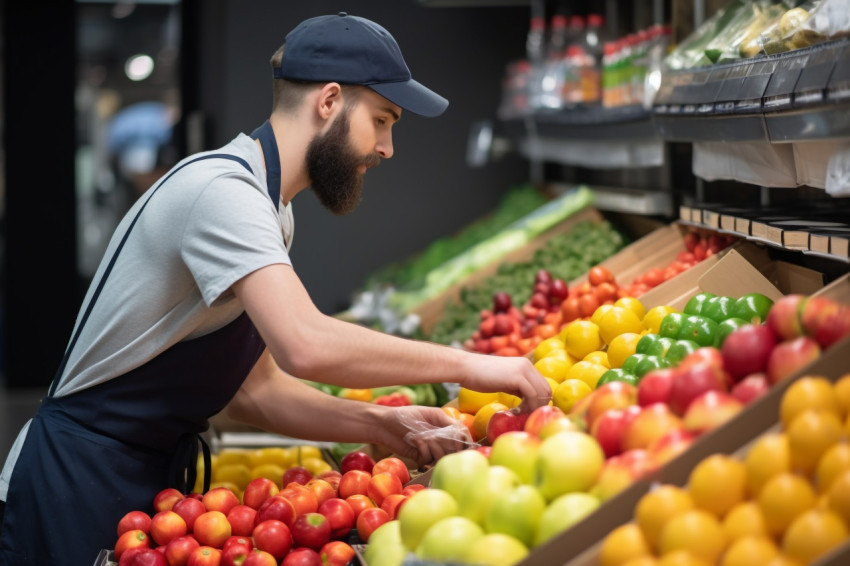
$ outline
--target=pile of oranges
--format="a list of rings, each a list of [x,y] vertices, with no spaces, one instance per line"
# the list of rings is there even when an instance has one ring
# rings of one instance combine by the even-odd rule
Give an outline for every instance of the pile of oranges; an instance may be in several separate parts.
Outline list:
[[[808,564],[848,541],[850,532],[850,373],[833,382],[822,376],[804,376],[793,383],[783,396],[778,426],[755,439],[741,456],[716,454],[706,457],[692,471],[685,487],[664,483],[647,492],[636,505],[632,521],[616,528],[603,540],[599,549],[599,565],[604,566],[645,566],[671,564],[694,566],[733,566],[758,564],[784,566]]]

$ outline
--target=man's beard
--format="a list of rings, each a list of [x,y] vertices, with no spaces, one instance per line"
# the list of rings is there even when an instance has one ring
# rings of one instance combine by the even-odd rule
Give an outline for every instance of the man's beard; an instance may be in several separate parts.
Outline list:
[[[311,184],[311,188],[323,206],[334,214],[343,215],[353,211],[362,199],[363,175],[357,170],[360,165],[372,166],[380,163],[380,157],[373,153],[366,156],[358,155],[349,143],[349,115],[347,109],[330,127],[326,134],[315,136],[308,146],[306,157],[306,165]]]

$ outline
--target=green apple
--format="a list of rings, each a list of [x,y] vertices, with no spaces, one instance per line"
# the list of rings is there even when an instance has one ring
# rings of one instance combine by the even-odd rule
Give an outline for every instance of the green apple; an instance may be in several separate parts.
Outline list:
[[[562,495],[554,499],[543,512],[534,543],[535,546],[542,544],[570,527],[598,508],[601,502],[596,496],[583,492],[575,492]]]
[[[428,528],[441,519],[457,515],[458,507],[454,498],[444,490],[429,487],[414,493],[402,506],[398,515],[399,526],[402,542],[409,550],[414,551],[417,547]]]
[[[378,547],[395,544],[403,544],[401,536],[400,525],[399,521],[388,521],[375,529],[369,537],[369,544],[367,550]]]
[[[510,490],[521,484],[519,476],[512,469],[499,465],[492,465],[487,468],[469,484],[469,488],[465,490],[458,500],[459,514],[483,525],[486,513],[493,499],[499,494]]]
[[[529,548],[533,542],[537,529],[546,506],[546,502],[543,496],[536,487],[526,484],[522,484],[511,490],[504,492],[494,498],[485,516],[485,530],[489,533],[503,533],[513,536]]]
[[[529,551],[527,546],[512,536],[502,533],[488,533],[479,538],[469,546],[464,562],[484,566],[512,566],[522,561],[527,555]]]
[[[364,553],[364,559],[369,566],[402,566],[410,552],[402,543],[376,546],[370,541]]]
[[[430,482],[430,487],[445,490],[458,501],[461,495],[465,492],[470,481],[480,475],[489,468],[490,464],[487,457],[481,452],[476,449],[467,449],[446,455],[439,459],[434,466]]]
[[[524,484],[533,484],[535,480],[537,456],[542,442],[539,437],[524,431],[509,431],[498,436],[492,445],[489,459],[490,465],[501,465],[512,469],[519,477]]]
[[[586,492],[593,486],[602,469],[605,459],[604,453],[597,441],[591,436],[583,432],[565,431],[549,437],[541,443],[536,464],[538,473],[536,486],[549,503],[562,494],[574,492]]]
[[[425,533],[416,549],[415,554],[425,560],[437,562],[458,562],[463,560],[471,544],[484,535],[484,531],[480,525],[470,519],[460,516],[452,516],[440,520],[433,524]]]

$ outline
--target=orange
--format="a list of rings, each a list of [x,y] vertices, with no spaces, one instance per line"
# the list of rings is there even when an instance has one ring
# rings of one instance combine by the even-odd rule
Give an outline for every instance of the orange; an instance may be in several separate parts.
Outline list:
[[[826,450],[819,460],[815,473],[815,482],[818,492],[823,493],[827,492],[834,479],[842,473],[850,468],[850,445],[846,440],[842,440]]]
[[[791,472],[784,472],[774,476],[765,483],[757,497],[757,501],[765,519],[768,530],[772,535],[780,537],[797,516],[816,506],[817,502],[813,486],[804,478]]]
[[[573,364],[562,358],[550,356],[551,357],[545,357],[534,363],[534,367],[544,376],[552,379],[559,383],[564,380],[566,375]]]
[[[645,329],[654,334],[659,334],[661,322],[668,314],[678,311],[672,307],[665,305],[661,305],[649,309],[642,319],[642,325]]]
[[[842,376],[834,383],[833,388],[835,392],[842,415],[846,418],[850,413],[850,373],[849,373]]]
[[[827,507],[836,512],[846,521],[850,524],[850,471],[845,471],[838,475],[832,482],[826,494],[826,499]]]
[[[464,387],[460,387],[457,398],[458,408],[462,412],[474,414],[482,407],[487,404],[498,400],[498,392],[478,392]]]
[[[606,351],[598,350],[586,355],[582,360],[597,364],[602,365],[609,369],[611,368],[610,363],[608,359],[608,355]]]
[[[833,511],[820,509],[811,509],[798,516],[789,526],[782,540],[782,549],[787,556],[804,564],[810,564],[826,553],[844,543],[850,534],[846,525],[839,515]]]
[[[716,516],[709,512],[701,509],[691,509],[671,517],[661,531],[659,542],[659,552],[663,555],[676,551],[683,550],[705,560],[710,564],[714,564],[725,549],[727,544],[727,540],[720,523]]]
[[[731,456],[719,453],[710,455],[698,463],[690,473],[688,484],[688,490],[691,495],[696,506],[712,513],[721,520],[728,511],[745,499],[746,495],[746,471],[745,466],[742,462]]]
[[[626,523],[617,527],[605,537],[599,549],[598,560],[600,566],[619,566],[629,560],[651,555],[651,549],[640,527],[633,523]]]
[[[657,566],[713,566],[713,563],[707,561],[703,558],[685,550],[678,550],[673,552],[666,554],[657,562]]]
[[[565,374],[564,379],[579,379],[585,382],[594,390],[599,379],[609,368],[600,364],[584,361],[579,361],[572,365]]]
[[[618,368],[622,367],[624,361],[630,356],[635,353],[636,345],[642,336],[639,333],[627,332],[621,334],[614,338],[608,346],[607,351],[608,360],[611,368]]]
[[[635,557],[624,562],[623,562],[621,566],[658,566],[658,560],[656,557],[649,555]]]
[[[364,388],[356,389],[346,388],[340,392],[339,396],[346,399],[362,401],[368,402],[372,400],[372,393],[371,389]]]
[[[575,403],[587,396],[592,392],[592,388],[585,381],[578,379],[564,379],[553,391],[552,398],[553,404],[568,415]]]
[[[547,356],[553,350],[564,349],[564,345],[562,340],[558,336],[543,339],[534,349],[532,355],[532,361],[535,362],[542,358]]]
[[[747,477],[746,477],[748,492],[751,497],[756,497],[765,483],[772,477],[780,473],[791,471],[791,464],[790,447],[787,435],[783,433],[773,432],[764,434],[756,440],[744,459]]]
[[[837,395],[832,383],[826,377],[809,375],[800,378],[790,385],[783,395],[780,406],[780,419],[783,425],[787,428],[795,417],[804,411],[810,409],[820,409],[834,411],[839,417],[842,413]]]
[[[813,473],[821,457],[826,451],[840,440],[843,434],[843,424],[837,413],[827,410],[811,410],[806,410],[794,417],[787,429],[787,433],[791,455],[791,463],[793,468],[807,474]]]
[[[496,412],[510,409],[505,405],[498,402],[491,402],[480,408],[475,414],[472,426],[472,436],[474,441],[480,441],[486,437],[487,423],[488,425],[490,419]]]
[[[722,523],[723,529],[726,534],[729,541],[734,541],[740,538],[750,536],[765,537],[769,535],[765,519],[760,508],[756,502],[752,500],[747,500],[738,504],[729,511],[724,518]]]
[[[686,489],[670,484],[662,484],[642,496],[635,507],[634,520],[640,527],[652,548],[657,550],[661,531],[670,518],[680,513],[694,508],[694,501]]]
[[[640,321],[646,316],[646,309],[640,300],[634,297],[628,296],[624,296],[615,301],[614,306],[626,308],[634,312]]]
[[[599,326],[588,320],[576,320],[567,324],[562,330],[559,336],[564,343],[565,350],[577,360],[581,360],[585,356],[591,352],[601,349],[603,345]]]
[[[644,329],[640,319],[633,310],[623,307],[615,306],[607,311],[600,319],[599,325],[599,332],[602,339],[606,344],[610,344],[615,337],[626,332],[633,333],[641,333]]]
[[[774,542],[769,538],[765,536],[755,536],[749,535],[738,539],[730,544],[721,561],[720,566],[742,566],[765,565],[771,560],[779,554],[779,550]]]

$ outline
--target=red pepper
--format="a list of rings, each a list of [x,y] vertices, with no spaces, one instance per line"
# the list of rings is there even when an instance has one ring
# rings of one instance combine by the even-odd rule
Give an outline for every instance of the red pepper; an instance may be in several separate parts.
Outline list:
[[[410,399],[407,396],[400,392],[396,392],[383,396],[377,397],[373,402],[380,405],[398,407],[411,405]]]

